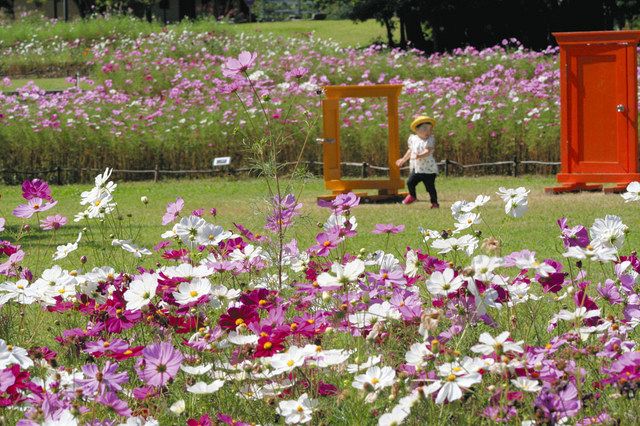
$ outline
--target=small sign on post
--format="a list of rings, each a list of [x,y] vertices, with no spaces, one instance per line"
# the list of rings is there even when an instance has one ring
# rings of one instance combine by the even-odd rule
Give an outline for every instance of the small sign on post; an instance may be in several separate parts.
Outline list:
[[[215,169],[215,167],[226,166],[230,165],[231,161],[231,157],[217,157],[212,161],[212,165]]]

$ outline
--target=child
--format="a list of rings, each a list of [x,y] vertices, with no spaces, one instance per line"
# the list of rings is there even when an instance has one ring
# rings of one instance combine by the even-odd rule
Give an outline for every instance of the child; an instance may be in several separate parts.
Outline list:
[[[410,174],[407,180],[407,186],[410,194],[401,202],[404,204],[410,204],[417,200],[415,188],[419,182],[423,182],[430,196],[431,208],[439,208],[435,185],[435,181],[438,171],[436,162],[433,156],[435,148],[435,137],[431,134],[436,121],[432,118],[423,116],[419,116],[411,123],[410,127],[413,133],[408,139],[408,149],[404,156],[396,161],[397,166],[400,167],[408,160],[410,160]]]

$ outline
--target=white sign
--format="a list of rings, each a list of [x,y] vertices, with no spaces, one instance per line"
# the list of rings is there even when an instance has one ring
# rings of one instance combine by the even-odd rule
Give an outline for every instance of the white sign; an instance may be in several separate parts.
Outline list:
[[[213,167],[221,166],[225,166],[230,165],[231,161],[231,157],[215,157],[212,163]]]

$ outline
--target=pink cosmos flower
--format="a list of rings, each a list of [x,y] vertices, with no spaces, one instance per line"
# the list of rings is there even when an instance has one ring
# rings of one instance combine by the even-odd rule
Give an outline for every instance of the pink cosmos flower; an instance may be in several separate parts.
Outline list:
[[[32,180],[25,180],[22,185],[23,196],[26,200],[30,200],[34,198],[41,198],[53,202],[53,199],[51,195],[51,190],[47,182],[43,181],[39,179],[34,179]]]
[[[225,77],[232,77],[244,72],[251,67],[257,58],[257,54],[245,51],[244,51],[239,54],[237,59],[235,58],[228,58],[222,68],[222,72]]]
[[[118,391],[123,390],[121,385],[129,380],[127,372],[117,372],[118,364],[107,361],[101,370],[96,364],[89,364],[82,367],[85,379],[79,379],[75,381],[88,395],[103,394],[104,392],[113,390]]]
[[[41,228],[44,230],[56,230],[67,224],[67,218],[61,215],[57,214],[53,216],[49,216],[41,221]]]
[[[173,344],[166,342],[162,342],[146,347],[143,351],[143,357],[142,368],[139,372],[140,378],[147,384],[151,386],[163,386],[171,379],[175,377],[178,372],[184,357],[181,352],[174,348]]]
[[[166,225],[176,220],[184,206],[184,200],[180,197],[178,197],[175,202],[171,202],[167,204],[166,211],[162,218],[162,225]]]
[[[41,198],[33,198],[29,199],[27,204],[20,205],[13,210],[13,215],[20,218],[30,218],[33,214],[51,209],[57,204],[57,201],[47,202]]]
[[[95,400],[99,403],[104,406],[112,409],[116,413],[121,416],[131,416],[132,412],[127,403],[119,398],[115,392],[106,392]]]
[[[396,234],[401,232],[405,229],[405,225],[401,224],[402,225],[395,226],[392,224],[376,224],[375,229],[371,232],[374,234]]]

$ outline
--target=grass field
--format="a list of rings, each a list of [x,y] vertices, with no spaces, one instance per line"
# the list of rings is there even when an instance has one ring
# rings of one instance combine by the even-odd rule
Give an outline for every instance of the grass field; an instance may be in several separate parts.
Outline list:
[[[544,195],[543,187],[555,184],[552,177],[523,176],[519,177],[439,178],[437,183],[442,209],[430,211],[423,187],[418,189],[419,202],[409,206],[398,204],[363,204],[352,210],[358,221],[358,236],[348,241],[346,251],[356,253],[362,248],[369,250],[381,249],[403,259],[405,246],[424,249],[417,226],[440,230],[453,226],[449,206],[459,199],[473,200],[477,194],[491,195],[492,200],[481,210],[486,223],[478,226],[484,237],[494,233],[503,240],[502,256],[521,249],[535,250],[537,259],[553,257],[568,265],[572,262],[563,258],[556,219],[565,215],[571,226],[581,223],[589,228],[595,219],[610,214],[619,215],[631,230],[619,254],[624,255],[640,245],[636,228],[640,215],[636,205],[624,203],[619,195],[591,194]],[[208,221],[233,230],[233,223],[241,223],[255,232],[269,234],[262,229],[267,211],[265,180],[206,179],[177,181],[120,183],[114,194],[123,223],[132,223],[134,242],[149,247],[160,239],[159,235],[168,228],[160,225],[166,204],[177,196],[185,197],[184,215],[194,208],[217,209],[218,217],[214,219],[205,214]],[[203,413],[223,412],[238,418],[266,423],[282,423],[282,417],[273,417],[274,406],[283,396],[262,403],[238,396],[244,382],[230,382],[211,398],[183,392],[195,379],[181,374],[162,397],[141,401],[130,400],[132,408],[151,411],[162,424],[173,424],[188,417],[197,418]],[[0,314],[0,336],[18,347],[48,346],[59,352],[57,364],[73,368],[97,361],[53,340],[66,329],[87,327],[87,317],[73,311],[50,313],[36,305],[24,306],[8,303]],[[84,225],[71,224],[58,232],[63,240],[55,243],[41,231],[27,233],[19,242],[27,253],[24,263],[38,276],[42,268],[57,264],[66,269],[81,271],[95,265],[109,265],[131,271],[138,261],[129,254],[109,247],[109,236],[104,236],[106,251],[80,244],[80,249],[61,261],[53,262],[50,257],[58,243],[72,241]],[[310,366],[303,379],[336,384],[342,391],[337,399],[322,398],[312,424],[333,425],[376,424],[381,413],[390,410],[397,397],[381,398],[373,405],[366,403],[343,370],[322,374]],[[528,344],[543,347],[556,332],[545,333],[546,322],[558,309],[572,306],[571,299],[558,300],[547,294],[543,300],[493,312],[499,330],[509,330],[514,340],[525,339]],[[402,363],[409,346],[418,339],[414,325],[389,321],[382,342],[338,332],[323,334],[322,346],[329,348],[353,348],[360,363],[372,354],[383,354],[385,364],[395,365]],[[483,384],[469,398],[451,405],[438,406],[427,398],[416,404],[407,424],[418,425],[429,419],[429,424],[479,424],[477,416],[500,383],[500,378],[486,372]],[[315,205],[316,196],[326,193],[321,180],[291,183],[304,206],[296,224],[286,238],[297,237],[301,249],[309,247],[318,231],[317,224],[324,222],[329,212]],[[523,186],[530,190],[529,210],[520,220],[505,217],[502,201],[494,194],[501,185],[508,188]],[[625,425],[637,414],[638,405],[628,398],[605,398],[586,406],[584,412],[593,415],[604,409],[620,418]],[[52,186],[53,197],[60,203],[46,214],[60,213],[71,218],[79,209],[80,192],[90,189],[88,185]],[[2,236],[16,232],[21,224],[9,213],[21,200],[19,187],[0,186],[0,217],[7,218],[8,230]],[[487,331],[493,335],[498,331],[481,324],[475,324],[451,339],[448,348],[462,351],[476,343],[481,332]],[[131,330],[112,335],[147,345],[158,339],[153,328],[141,324]],[[580,355],[574,355],[588,370],[587,382],[581,388],[583,392],[592,390],[591,381],[599,378],[599,365]],[[405,224],[404,232],[388,237],[370,233],[377,223]],[[179,346],[200,362],[227,359],[220,351],[199,352]],[[585,268],[589,278],[595,281],[612,274],[589,263]],[[528,408],[534,399],[527,395],[520,414],[512,420],[519,423],[534,416]],[[215,276],[215,283],[242,287],[244,278],[236,279],[221,273]],[[184,415],[169,413],[168,406],[182,398],[187,401]],[[115,415],[102,405],[94,404],[91,416],[102,418]],[[131,365],[123,361],[120,370],[129,369],[133,387],[144,385],[135,378]],[[441,256],[464,269],[469,259]],[[11,423],[23,416],[21,411],[9,410],[7,420]],[[141,263],[154,269],[159,258],[156,254]],[[81,254],[90,258],[85,266],[80,263]],[[141,204],[141,196],[149,197],[148,205]],[[36,229],[35,217],[27,221]],[[568,330],[562,324],[556,333]],[[411,386],[405,380],[405,390]]]
[[[540,257],[561,258],[562,247],[556,220],[561,217],[567,217],[571,226],[579,224],[590,227],[595,219],[610,214],[619,215],[631,230],[626,243],[627,251],[640,247],[640,235],[633,226],[640,221],[640,212],[634,204],[625,204],[620,196],[601,193],[550,195],[544,193],[544,187],[554,185],[554,177],[525,176],[519,177],[439,177],[437,181],[441,210],[430,210],[425,187],[418,187],[419,202],[409,206],[397,204],[364,204],[353,210],[358,222],[359,235],[350,241],[350,250],[356,251],[360,248],[376,249],[385,244],[383,236],[370,234],[376,223],[405,224],[405,232],[390,237],[389,248],[402,252],[406,246],[419,247],[421,238],[417,227],[440,230],[453,228],[450,205],[457,200],[472,200],[479,194],[491,195],[491,201],[485,208],[483,215],[486,222],[478,227],[486,237],[492,232],[503,239],[503,255],[526,248],[536,251]],[[233,230],[233,223],[239,223],[263,234],[264,218],[268,208],[266,201],[266,186],[262,180],[205,179],[195,180],[148,182],[128,182],[119,184],[115,198],[119,205],[120,214],[139,231],[136,242],[150,248],[167,228],[161,226],[161,218],[167,203],[180,196],[186,200],[185,212],[198,208],[217,208],[218,216],[213,222]],[[295,181],[294,187],[300,195],[304,213],[290,236],[299,239],[302,248],[310,244],[319,230],[316,225],[326,220],[329,211],[315,206],[316,196],[327,193],[321,180],[313,179],[303,185]],[[79,203],[81,192],[88,189],[89,185],[53,186],[53,195],[60,203],[48,213],[60,213],[70,218],[70,224],[59,232],[71,243],[82,226],[71,221],[73,215],[81,210]],[[531,190],[528,213],[522,218],[514,219],[504,215],[503,203],[495,193],[500,186],[509,187],[523,186]],[[20,223],[10,216],[10,212],[21,200],[19,187],[0,186],[1,201],[0,216],[7,217],[8,225],[14,229]],[[37,248],[53,253],[56,247],[40,234],[26,235],[21,242],[28,250]],[[71,256],[63,261],[74,263],[82,253],[80,249],[77,256]],[[141,196],[147,196],[150,201],[145,207],[140,201]]]

